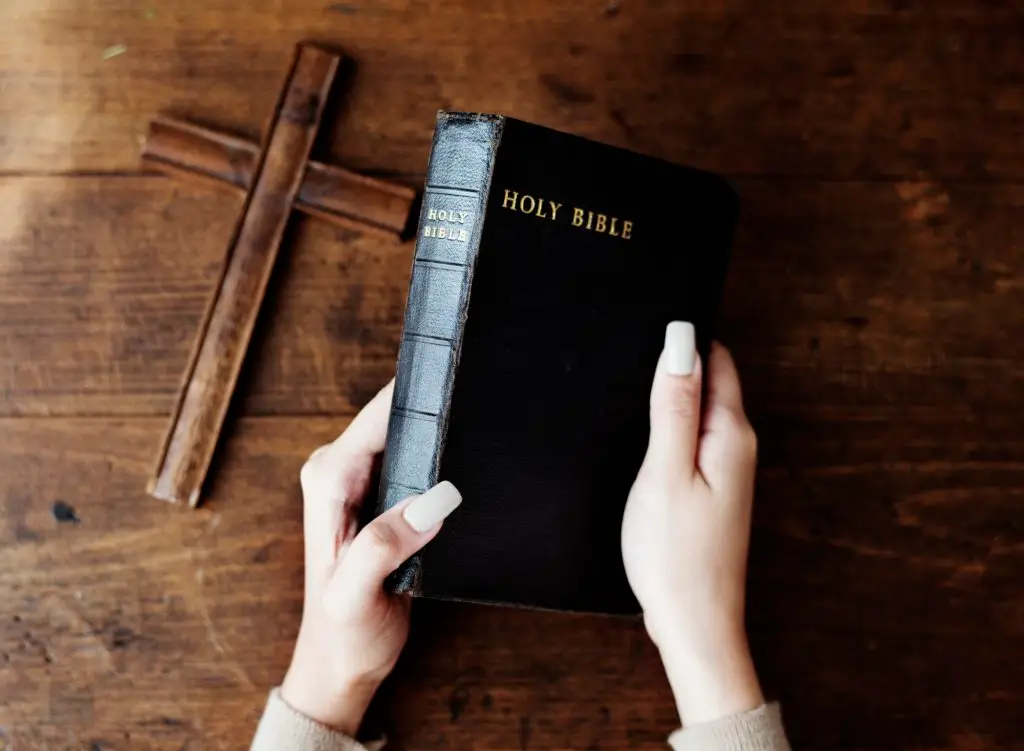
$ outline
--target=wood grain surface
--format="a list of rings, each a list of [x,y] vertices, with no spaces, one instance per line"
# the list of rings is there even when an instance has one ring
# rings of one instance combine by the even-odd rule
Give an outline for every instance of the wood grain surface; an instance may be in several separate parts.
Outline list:
[[[306,166],[341,60],[340,56],[311,45],[299,45],[282,91],[255,172],[225,257],[223,270],[204,316],[185,373],[184,380],[154,472],[146,491],[163,500],[197,506],[260,310],[306,170]]]
[[[186,0],[175,5],[106,0],[84,4],[49,0],[0,7],[0,749],[245,749],[269,689],[283,677],[299,619],[302,575],[298,468],[312,449],[335,435],[394,369],[412,245],[300,218],[292,222],[249,353],[205,508],[190,513],[145,498],[143,486],[240,207],[238,198],[137,171],[139,143],[151,118],[166,111],[258,140],[295,42],[308,37],[342,48],[359,63],[343,111],[324,135],[324,159],[416,186],[423,176],[437,107],[498,110],[730,175],[743,197],[743,214],[719,332],[736,354],[762,451],[752,550],[749,619],[753,649],[770,695],[781,698],[794,746],[815,751],[1007,751],[1019,749],[1024,689],[1024,53],[1024,10],[1010,4],[865,0],[761,6],[742,0],[707,3],[537,1],[473,3]],[[417,602],[412,642],[372,714],[397,749],[658,749],[674,725],[672,702],[654,652],[636,622]]]

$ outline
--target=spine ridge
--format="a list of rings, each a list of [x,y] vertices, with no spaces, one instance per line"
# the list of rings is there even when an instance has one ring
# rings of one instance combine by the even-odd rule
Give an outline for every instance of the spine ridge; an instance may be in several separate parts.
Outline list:
[[[376,513],[381,514],[409,495],[422,492],[437,483],[447,428],[448,413],[459,361],[475,265],[479,250],[494,161],[504,125],[503,117],[465,116],[441,111],[435,129],[419,221],[400,348]],[[394,574],[390,583],[394,591],[421,595],[424,560],[416,554]]]

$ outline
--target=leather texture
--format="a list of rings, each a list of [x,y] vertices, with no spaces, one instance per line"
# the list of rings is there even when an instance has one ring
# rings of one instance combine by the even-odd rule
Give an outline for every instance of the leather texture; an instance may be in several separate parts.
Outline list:
[[[426,550],[398,572],[395,589],[433,597],[586,612],[636,613],[639,608],[626,582],[619,542],[623,506],[647,446],[649,389],[669,320],[693,321],[700,351],[707,357],[739,205],[734,191],[722,178],[505,117],[441,113],[435,135],[403,335],[378,511],[445,478],[461,490],[465,501]],[[466,244],[421,236],[430,209],[472,206],[478,201]],[[504,190],[547,202],[547,216],[509,209]],[[630,222],[629,240],[596,231],[596,214],[617,218],[619,233]],[[592,229],[572,224],[575,208],[594,213]],[[552,220],[552,201],[561,205]]]
[[[495,115],[439,112],[430,156],[396,374],[395,387],[376,512],[381,513],[411,494],[421,493],[437,483],[448,412],[467,311],[473,267],[480,245],[480,233],[495,157],[506,118]],[[430,210],[460,213],[472,218],[470,226],[460,222],[467,235],[464,243],[423,235],[424,226],[442,224],[430,219]],[[418,554],[405,563],[390,579],[394,591],[422,595],[422,559]]]

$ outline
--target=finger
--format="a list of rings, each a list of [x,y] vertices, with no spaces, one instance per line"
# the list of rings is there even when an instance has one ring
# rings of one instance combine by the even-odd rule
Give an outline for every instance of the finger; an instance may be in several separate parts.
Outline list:
[[[744,412],[739,377],[734,361],[727,349],[716,342],[713,346],[710,356],[706,406],[698,462],[700,472],[713,490],[721,490],[731,497],[737,491],[752,485],[756,466],[756,436]]]
[[[741,386],[736,366],[729,350],[716,340],[712,345],[709,361],[709,373],[707,385],[707,406],[710,412],[712,407],[719,410],[724,409],[740,415],[744,414]]]
[[[301,469],[300,478],[304,501],[304,527],[307,569],[324,571],[332,565],[341,546],[353,538],[357,530],[358,514],[370,482],[375,456],[383,449],[393,388],[393,380],[383,388],[353,420],[346,431],[336,440],[315,450]]]
[[[443,481],[423,494],[409,498],[390,509],[363,528],[351,543],[330,583],[326,597],[332,597],[331,591],[339,587],[369,595],[378,593],[386,577],[431,540],[439,532],[442,522],[462,503],[462,496],[452,483]]]
[[[701,413],[701,366],[695,343],[694,329],[691,323],[675,321],[669,324],[666,330],[665,345],[659,360],[650,398],[650,440],[645,462],[675,473],[682,472],[687,478],[694,472]]]
[[[334,564],[340,547],[356,535],[358,510],[368,486],[372,465],[372,458],[362,460],[351,457],[334,460],[328,452],[330,444],[315,451],[301,469],[300,476],[303,498],[304,533],[307,579],[311,584],[327,572]]]
[[[341,436],[326,448],[325,453],[337,457],[341,455],[374,455],[383,451],[386,441],[387,429],[394,388],[394,379],[392,379],[362,408]]]

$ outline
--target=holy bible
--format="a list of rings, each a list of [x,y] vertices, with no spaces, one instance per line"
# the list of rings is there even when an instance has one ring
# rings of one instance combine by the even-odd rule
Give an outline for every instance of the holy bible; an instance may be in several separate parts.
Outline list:
[[[707,357],[739,206],[735,192],[721,177],[498,115],[441,112],[438,116],[421,211],[376,514],[447,479],[461,491],[464,501],[434,540],[391,577],[393,590],[430,597],[586,612],[637,613],[639,609],[626,578],[619,548],[623,506],[645,453],[649,427],[649,393],[668,321],[683,320],[695,324],[699,353]]]

